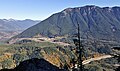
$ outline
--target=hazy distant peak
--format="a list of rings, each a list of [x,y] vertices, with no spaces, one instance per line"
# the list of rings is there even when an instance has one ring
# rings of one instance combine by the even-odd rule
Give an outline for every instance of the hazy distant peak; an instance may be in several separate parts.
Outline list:
[[[12,19],[0,19],[5,22],[15,21],[17,20],[10,18]]]
[[[9,19],[7,20],[9,21],[14,21],[16,20],[11,18]]]

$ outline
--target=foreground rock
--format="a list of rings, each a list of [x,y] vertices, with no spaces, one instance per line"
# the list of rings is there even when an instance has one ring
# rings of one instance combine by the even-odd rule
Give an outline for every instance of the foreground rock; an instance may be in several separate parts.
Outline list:
[[[20,63],[19,66],[15,67],[17,68],[11,69],[4,69],[0,70],[1,71],[63,71],[65,70],[61,70],[57,67],[53,65],[47,61],[43,59],[42,59],[32,58],[34,59],[27,60]]]

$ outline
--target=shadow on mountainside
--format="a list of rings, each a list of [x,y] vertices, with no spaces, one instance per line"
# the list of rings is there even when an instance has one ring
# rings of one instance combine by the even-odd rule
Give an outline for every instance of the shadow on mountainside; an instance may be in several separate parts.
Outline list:
[[[4,69],[0,70],[1,71],[63,71],[65,70],[61,70],[57,67],[53,65],[44,59],[33,58],[33,59],[26,60],[20,63],[16,68],[12,69]]]

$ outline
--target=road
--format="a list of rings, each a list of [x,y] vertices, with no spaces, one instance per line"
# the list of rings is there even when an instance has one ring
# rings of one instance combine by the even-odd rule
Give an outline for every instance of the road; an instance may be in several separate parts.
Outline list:
[[[93,61],[104,59],[108,58],[112,58],[114,56],[109,55],[106,55],[98,57],[85,60],[82,62],[83,64],[84,65],[89,63]]]

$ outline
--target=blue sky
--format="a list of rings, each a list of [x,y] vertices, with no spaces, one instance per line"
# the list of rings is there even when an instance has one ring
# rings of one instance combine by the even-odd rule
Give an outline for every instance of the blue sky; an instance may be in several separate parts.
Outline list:
[[[0,0],[0,19],[4,19],[3,18],[7,19],[11,18],[16,19],[28,19],[39,20],[43,20],[47,18],[48,17],[53,14],[61,11],[65,9],[65,8],[72,7],[72,8],[75,7],[79,7],[87,5],[94,5],[103,7],[106,6],[111,6],[109,7],[116,6],[120,6],[120,0]]]

